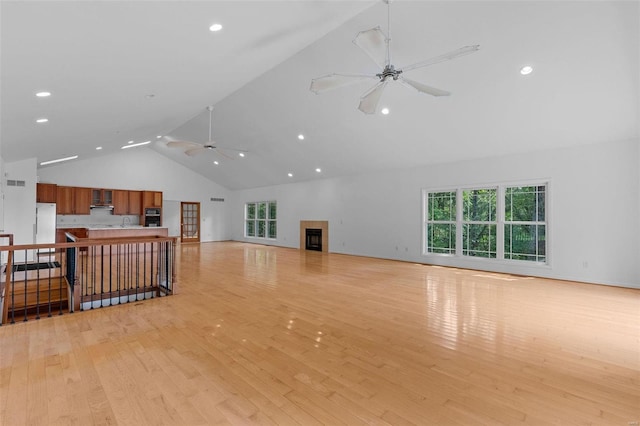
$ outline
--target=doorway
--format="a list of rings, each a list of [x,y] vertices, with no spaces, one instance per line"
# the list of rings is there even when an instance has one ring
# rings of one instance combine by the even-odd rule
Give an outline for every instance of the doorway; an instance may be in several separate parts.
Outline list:
[[[181,221],[181,243],[196,242],[200,242],[200,202],[181,202],[181,215],[180,213]]]

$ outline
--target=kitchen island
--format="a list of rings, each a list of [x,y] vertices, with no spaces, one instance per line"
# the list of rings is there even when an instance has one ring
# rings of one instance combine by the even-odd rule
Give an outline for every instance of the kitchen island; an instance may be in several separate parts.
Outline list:
[[[128,226],[123,227],[119,226],[114,226],[112,227],[87,227],[87,238],[93,239],[100,238],[112,238],[135,237],[141,238],[154,237],[168,237],[168,228],[156,227]]]

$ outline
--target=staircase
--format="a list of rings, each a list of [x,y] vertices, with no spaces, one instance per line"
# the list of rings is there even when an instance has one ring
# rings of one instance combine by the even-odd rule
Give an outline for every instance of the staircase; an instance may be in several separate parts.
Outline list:
[[[52,315],[68,309],[68,287],[66,279],[62,274],[59,264],[51,263],[43,263],[35,264],[15,264],[12,279],[6,282],[6,271],[3,271],[2,278],[6,284],[4,300],[8,307],[8,312],[12,313],[7,317],[8,322],[20,321]]]

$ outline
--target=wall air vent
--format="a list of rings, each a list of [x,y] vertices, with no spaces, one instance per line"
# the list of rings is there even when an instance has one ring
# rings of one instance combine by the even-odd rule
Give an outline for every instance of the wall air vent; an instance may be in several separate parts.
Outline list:
[[[16,182],[16,186],[21,187],[25,187],[26,185],[25,186],[25,181],[23,180],[17,180]]]
[[[16,186],[16,181],[14,180],[7,180],[7,186]]]
[[[21,187],[25,187],[26,185],[24,180],[7,180],[7,186],[14,186]]]
[[[218,198],[212,197],[210,200],[213,202],[224,202],[224,198]]]

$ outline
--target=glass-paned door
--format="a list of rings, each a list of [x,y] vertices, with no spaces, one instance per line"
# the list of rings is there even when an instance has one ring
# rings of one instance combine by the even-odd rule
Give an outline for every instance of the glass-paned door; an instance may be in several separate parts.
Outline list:
[[[181,243],[192,242],[200,242],[200,202],[181,202]]]

